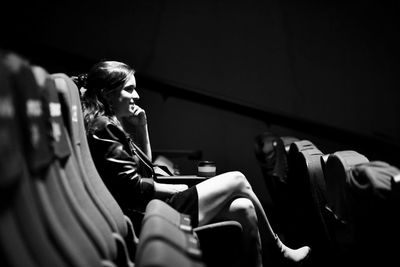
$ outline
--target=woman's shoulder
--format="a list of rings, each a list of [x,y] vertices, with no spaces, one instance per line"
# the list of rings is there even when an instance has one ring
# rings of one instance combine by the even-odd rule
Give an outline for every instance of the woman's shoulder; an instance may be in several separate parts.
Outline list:
[[[89,134],[99,136],[112,136],[114,140],[115,139],[119,139],[126,135],[124,134],[122,129],[116,125],[114,121],[109,118],[105,116],[98,116],[92,120],[91,126],[89,130]]]
[[[111,119],[106,116],[97,116],[92,120],[91,125],[92,130],[102,129],[113,123],[112,122]]]
[[[87,133],[90,134],[95,134],[106,129],[108,126],[108,125],[112,124],[111,119],[105,116],[97,116],[93,118],[88,125]]]

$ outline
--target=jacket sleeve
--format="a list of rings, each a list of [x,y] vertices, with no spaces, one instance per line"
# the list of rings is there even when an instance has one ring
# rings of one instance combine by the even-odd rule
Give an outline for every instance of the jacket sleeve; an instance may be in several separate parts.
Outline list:
[[[103,127],[99,128],[88,136],[89,143],[93,158],[100,175],[110,191],[122,207],[131,208],[142,211],[144,210],[147,204],[152,198],[154,194],[154,182],[152,178],[142,178],[139,173],[139,162],[136,157],[131,154],[124,132],[112,124],[108,124]]]

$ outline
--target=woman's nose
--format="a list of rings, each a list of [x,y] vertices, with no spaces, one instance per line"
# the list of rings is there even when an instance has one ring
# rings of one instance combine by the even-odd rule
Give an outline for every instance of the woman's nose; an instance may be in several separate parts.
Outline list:
[[[132,94],[131,95],[131,99],[136,100],[140,98],[140,97],[136,90],[133,90]]]

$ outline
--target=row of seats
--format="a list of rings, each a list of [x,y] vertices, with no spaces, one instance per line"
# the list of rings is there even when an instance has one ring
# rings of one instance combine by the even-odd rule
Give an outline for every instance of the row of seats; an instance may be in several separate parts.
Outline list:
[[[310,245],[313,249],[312,265],[319,266],[336,266],[344,264],[383,264],[389,266],[398,265],[397,251],[400,246],[396,243],[400,236],[400,217],[398,213],[400,206],[400,170],[396,167],[381,161],[371,161],[365,156],[353,150],[337,151],[330,153],[324,153],[317,148],[315,144],[308,140],[302,140],[292,137],[282,137],[269,132],[258,135],[255,141],[255,152],[272,199],[272,220],[274,225],[284,237],[285,241],[291,245],[305,243]]]
[[[232,221],[218,223],[193,229],[189,215],[181,214],[161,201],[155,199],[149,203],[145,212],[140,233],[135,232],[132,220],[125,215],[102,181],[96,169],[91,156],[86,138],[78,89],[70,77],[62,73],[49,74],[44,68],[32,64],[16,54],[2,52],[0,56],[0,137],[0,265],[14,267],[21,266],[28,267],[59,266],[66,267],[115,266],[128,267],[161,266],[237,266],[240,252],[235,244],[240,243],[241,225]],[[232,258],[231,252],[238,256]]]
[[[31,65],[16,54],[4,54],[1,59],[1,99],[2,103],[1,122],[2,143],[1,176],[2,205],[1,214],[1,256],[5,266],[72,266],[132,266],[137,242],[131,222],[123,213],[102,182],[95,169],[87,170],[93,165],[86,162],[89,158],[83,157],[87,145],[80,136],[85,136],[82,121],[78,115],[80,111],[79,96],[69,89],[70,80],[61,74],[50,75],[41,67]],[[9,242],[18,243],[17,247],[11,246]]]

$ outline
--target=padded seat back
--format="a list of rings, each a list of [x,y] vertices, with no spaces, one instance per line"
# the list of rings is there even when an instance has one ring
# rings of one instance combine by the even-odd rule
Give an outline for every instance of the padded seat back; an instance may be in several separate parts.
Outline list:
[[[138,254],[137,259],[135,266],[140,267],[205,267],[206,265],[202,262],[194,259],[183,253],[178,249],[174,246],[169,243],[159,239],[152,239],[145,243],[146,244],[141,244],[140,253]]]
[[[202,259],[202,253],[199,241],[194,232],[180,226],[180,220],[179,213],[160,200],[151,200],[146,208],[146,215],[142,222],[142,226],[139,238],[140,241],[136,255],[136,266],[158,266],[162,267],[175,266],[204,266]],[[166,212],[161,208],[166,208]]]
[[[3,61],[6,55],[0,54],[0,159],[0,262],[2,266],[38,266],[38,258],[42,258],[45,254],[43,253],[48,253],[47,264],[57,264],[57,256],[56,251],[50,249],[47,251],[44,250],[49,246],[49,242],[42,226],[35,213],[35,206],[32,205],[32,201],[25,202],[30,196],[29,179],[27,168],[22,153],[22,149],[20,145],[20,134],[17,122],[17,107],[18,103],[15,98],[9,70]],[[34,218],[27,216],[26,221],[21,224],[18,219],[29,215],[29,211],[33,212]],[[37,249],[36,251],[32,251],[30,246],[35,240]],[[25,231],[33,231],[33,236],[24,236]],[[60,260],[57,265],[62,266],[62,262]],[[42,259],[41,263],[45,264],[45,259]]]
[[[159,216],[163,218],[168,222],[183,230],[188,232],[192,232],[191,219],[189,215],[183,214],[174,209],[166,203],[157,199],[155,199],[150,201],[146,207],[145,214],[142,222],[143,224],[147,220],[153,216]]]
[[[17,98],[20,102],[19,123],[22,130],[22,134],[23,146],[32,182],[33,201],[39,210],[37,216],[41,216],[49,239],[53,247],[57,249],[62,258],[66,261],[68,266],[78,266],[109,265],[106,259],[102,259],[96,250],[95,246],[89,238],[76,218],[66,193],[59,170],[59,154],[56,154],[52,143],[53,133],[43,108],[44,104],[41,99],[40,88],[44,86],[45,80],[37,78],[32,70],[31,66],[26,65],[21,67],[13,73]],[[68,155],[68,151],[64,154]]]
[[[85,175],[83,177],[85,186],[88,192],[111,228],[114,233],[120,235],[124,244],[120,244],[120,246],[125,246],[132,260],[134,259],[138,240],[131,221],[122,211],[120,207],[105,185],[98,172],[93,161],[89,148],[84,127],[82,110],[79,93],[78,89],[70,77],[62,73],[51,74],[52,78],[55,82],[57,90],[60,94],[61,100],[63,104],[65,116],[68,125],[73,146],[76,153],[76,157],[79,165]]]
[[[283,137],[270,132],[263,132],[255,137],[254,143],[255,147],[254,151],[259,165],[261,169],[264,183],[265,183],[267,192],[264,203],[263,202],[264,209],[268,211],[269,220],[275,231],[281,233],[285,232],[287,221],[285,211],[290,200],[290,196],[288,190],[288,176],[287,147],[290,147],[290,144],[297,140],[297,138],[291,137]]]
[[[185,235],[199,240],[202,257],[202,261],[209,267],[226,266],[239,266],[242,252],[243,252],[242,241],[242,229],[241,224],[235,221],[223,221],[202,226],[192,229],[190,216],[185,214],[180,213],[161,200],[153,199],[148,203],[142,223],[147,226],[141,226],[144,227],[149,227],[147,221],[157,218],[157,223],[164,223],[174,227],[176,231],[184,233]],[[141,236],[140,243],[144,242],[143,241]]]
[[[348,150],[346,151],[339,151],[332,154],[328,157],[325,168],[325,176],[327,192],[327,205],[337,217],[345,223],[351,220],[352,213],[348,205],[350,196],[347,185],[349,173],[355,165],[370,162],[364,155],[352,150]]]
[[[75,142],[75,147],[80,164],[82,165],[88,177],[87,183],[98,197],[102,204],[107,210],[106,214],[109,214],[109,219],[114,226],[115,230],[120,233],[124,237],[128,235],[128,226],[124,215],[120,207],[103,182],[96,168],[92,158],[87,140],[84,126],[82,109],[79,95],[79,91],[77,87],[70,77],[62,73],[52,74],[52,78],[55,80],[58,91],[62,94],[64,100],[69,114],[72,135]]]
[[[327,203],[326,208],[333,218],[332,229],[332,238],[334,242],[340,258],[344,259],[348,261],[357,260],[354,256],[356,241],[355,235],[354,212],[352,205],[353,200],[347,184],[348,182],[348,178],[352,168],[357,165],[369,162],[369,161],[364,155],[352,150],[347,150],[345,151],[338,151],[328,156],[325,166],[325,176],[327,192]]]
[[[325,215],[326,197],[326,187],[324,174],[321,159],[324,155],[313,143],[307,140],[303,140],[292,143],[289,150],[288,159],[289,172],[288,183],[289,183],[293,207],[291,211],[294,213],[295,219],[292,226],[293,230],[288,239],[295,238],[296,243],[301,244],[309,244],[313,249],[313,258],[315,262],[324,263],[327,257],[332,256],[332,245],[328,219]]]
[[[77,162],[77,158],[65,125],[62,114],[62,109],[55,83],[43,69],[39,67],[34,67],[34,74],[40,78],[45,79],[42,91],[44,107],[46,109],[49,119],[49,123],[52,127],[53,137],[53,144],[56,156],[60,161],[60,170],[61,174],[66,176],[64,185],[72,208],[78,220],[89,237],[93,242],[103,257],[112,261],[117,261],[117,247],[110,227],[89,194],[83,180],[85,175]],[[69,155],[64,154],[69,150]]]
[[[336,171],[337,177],[341,179],[341,188],[337,183],[334,192],[338,192],[340,189],[341,202],[336,202],[332,209],[342,221],[344,225],[337,233],[337,237],[338,245],[346,244],[346,248],[343,252],[344,257],[351,263],[357,263],[365,265],[377,264],[387,266],[395,265],[399,263],[397,255],[398,246],[389,244],[396,244],[400,237],[400,232],[399,228],[400,220],[398,213],[400,207],[399,192],[396,188],[396,177],[400,174],[400,170],[396,167],[381,161],[373,161],[369,162],[365,157],[356,153],[343,152],[343,155],[339,153],[328,160],[330,170]],[[367,258],[362,255],[369,255]],[[343,238],[345,235],[347,239]]]

